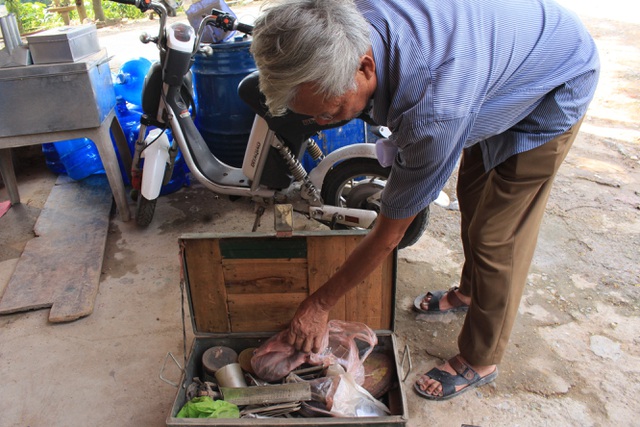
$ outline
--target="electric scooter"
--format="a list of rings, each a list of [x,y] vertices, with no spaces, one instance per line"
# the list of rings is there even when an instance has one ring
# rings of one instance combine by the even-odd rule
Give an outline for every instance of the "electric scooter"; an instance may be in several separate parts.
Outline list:
[[[132,161],[132,198],[137,199],[136,222],[142,227],[151,223],[162,185],[171,179],[175,159],[179,149],[193,177],[208,189],[218,194],[251,198],[258,206],[258,212],[264,212],[264,207],[273,204],[290,204],[295,210],[334,229],[347,228],[372,228],[379,211],[381,194],[391,169],[382,167],[376,157],[375,143],[358,143],[345,146],[325,155],[311,137],[322,130],[343,125],[344,122],[320,127],[312,118],[291,113],[281,117],[268,116],[258,86],[258,72],[246,77],[239,85],[238,94],[256,113],[241,167],[230,166],[216,157],[211,151],[194,123],[194,100],[190,69],[197,53],[211,56],[213,49],[200,41],[207,26],[244,33],[248,38],[254,27],[240,22],[231,14],[215,10],[203,18],[197,30],[185,23],[179,22],[166,26],[167,10],[162,3],[150,0],[112,0],[122,4],[132,5],[143,11],[151,9],[159,16],[159,35],[154,37],[144,34],[140,38],[143,43],[155,43],[159,50],[160,60],[153,64],[146,77],[143,89],[141,126]],[[419,239],[428,224],[429,210],[427,206],[414,220],[400,243],[399,248],[411,245]],[[307,151],[317,164],[308,174],[299,160]],[[171,130],[173,141],[169,140],[166,130]]]

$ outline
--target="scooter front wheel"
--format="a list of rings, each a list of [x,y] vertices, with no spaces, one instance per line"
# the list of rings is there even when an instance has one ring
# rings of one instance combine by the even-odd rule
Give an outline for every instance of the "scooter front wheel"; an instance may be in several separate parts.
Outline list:
[[[370,198],[383,189],[390,174],[390,168],[383,168],[376,159],[366,158],[353,158],[341,162],[328,172],[324,180],[321,193],[324,203],[336,206],[373,210],[380,213],[380,201]],[[429,208],[428,206],[415,217],[398,246],[399,249],[415,244],[425,231],[429,220]],[[337,223],[336,227],[348,228]]]
[[[144,227],[148,226],[151,222],[153,218],[155,210],[157,199],[150,200],[146,198],[140,193],[138,196],[137,204],[136,213],[135,219],[138,226]]]

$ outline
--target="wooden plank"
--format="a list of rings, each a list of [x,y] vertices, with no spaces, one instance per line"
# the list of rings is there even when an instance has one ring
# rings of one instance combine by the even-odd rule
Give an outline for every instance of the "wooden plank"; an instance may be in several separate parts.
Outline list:
[[[34,227],[36,237],[27,243],[0,302],[0,314],[50,307],[49,320],[53,322],[68,322],[88,315],[92,313],[98,290],[109,224],[109,217],[113,199],[106,177],[102,175],[93,175],[81,181],[72,181],[64,175],[58,178]]]
[[[330,313],[330,318],[362,322],[374,329],[390,329],[392,325],[393,295],[393,257],[389,256],[387,260],[359,284],[342,298]],[[316,238],[309,238],[309,284],[310,292],[314,291],[325,283],[332,274],[340,267],[364,236],[360,235],[348,235],[344,236],[327,236]]]
[[[344,236],[319,236],[317,237],[308,237],[307,241],[309,290],[309,294],[311,294],[324,284],[339,268],[345,260],[345,240]],[[345,305],[345,299],[341,298],[331,311],[329,315],[330,319],[339,319],[346,320]]]
[[[295,293],[308,292],[307,279],[307,259],[223,259],[222,264],[228,294],[238,294],[281,293],[290,292]]]
[[[218,240],[212,239],[183,240],[181,244],[184,266],[183,270],[186,271],[190,295],[192,313],[196,330],[201,333],[226,332],[231,332],[228,316],[227,298]]]
[[[287,327],[297,308],[302,301],[307,297],[307,292],[303,293],[281,293],[259,294],[229,294],[228,298],[232,332],[279,331]]]
[[[346,295],[346,320],[360,322],[364,323],[373,329],[382,329],[382,267],[378,266],[373,272]],[[351,238],[347,239],[345,249],[345,257],[353,251],[361,239]]]

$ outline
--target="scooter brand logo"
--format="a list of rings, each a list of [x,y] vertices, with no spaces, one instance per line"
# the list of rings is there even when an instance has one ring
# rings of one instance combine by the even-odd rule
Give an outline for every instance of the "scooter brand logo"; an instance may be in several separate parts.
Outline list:
[[[258,157],[261,150],[262,144],[262,142],[258,141],[257,140],[256,148],[252,157],[251,163],[251,167],[255,168]]]

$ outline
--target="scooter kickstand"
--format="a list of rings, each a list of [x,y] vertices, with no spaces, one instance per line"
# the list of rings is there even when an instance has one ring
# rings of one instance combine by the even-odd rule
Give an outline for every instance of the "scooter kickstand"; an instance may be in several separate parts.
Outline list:
[[[265,211],[265,207],[263,206],[258,206],[256,209],[256,217],[253,225],[252,232],[256,232],[260,225],[261,219]]]
[[[335,230],[335,226],[337,223],[338,218],[339,214],[337,213],[336,213],[332,216],[332,219],[329,225],[329,227],[331,230]]]

